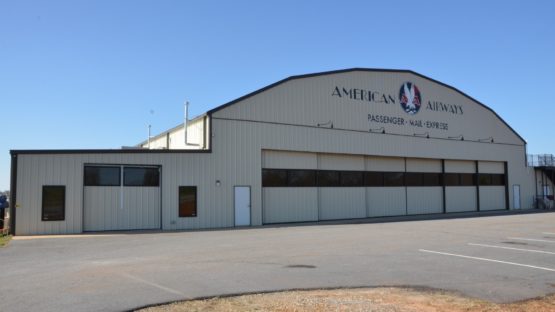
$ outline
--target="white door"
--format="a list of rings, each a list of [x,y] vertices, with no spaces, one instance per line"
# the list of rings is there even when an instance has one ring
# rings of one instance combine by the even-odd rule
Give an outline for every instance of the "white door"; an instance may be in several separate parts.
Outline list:
[[[514,209],[521,209],[520,196],[520,185],[513,185],[513,201]]]
[[[251,206],[250,197],[250,186],[234,186],[234,197],[235,219],[235,226],[248,226],[251,224],[250,219],[250,210]]]

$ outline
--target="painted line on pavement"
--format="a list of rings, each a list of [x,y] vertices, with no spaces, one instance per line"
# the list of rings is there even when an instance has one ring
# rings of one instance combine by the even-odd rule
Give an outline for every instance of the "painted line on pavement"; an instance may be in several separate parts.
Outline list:
[[[518,240],[533,241],[542,242],[555,243],[555,240],[551,240],[533,239],[529,238],[511,237],[507,237],[507,239]]]
[[[136,276],[126,273],[119,273],[120,275],[139,282],[149,285],[164,291],[174,294],[182,296],[185,296],[185,294],[174,289],[166,287],[162,285],[152,282],[146,280]]]
[[[478,246],[492,248],[496,248],[503,249],[520,251],[533,252],[539,253],[550,254],[555,255],[555,252],[543,251],[542,250],[526,249],[510,247],[501,246],[484,244],[472,243],[468,243],[468,245],[474,246]]]
[[[548,235],[555,235],[555,232],[544,232],[541,234]]]
[[[444,252],[434,251],[422,249],[419,249],[420,252],[432,253],[437,254],[450,256],[470,259],[477,260],[499,263],[512,265],[525,267],[543,270],[548,271],[555,272],[555,269],[524,264],[504,261],[493,259],[483,258],[479,257],[475,257],[457,254],[448,253]]]

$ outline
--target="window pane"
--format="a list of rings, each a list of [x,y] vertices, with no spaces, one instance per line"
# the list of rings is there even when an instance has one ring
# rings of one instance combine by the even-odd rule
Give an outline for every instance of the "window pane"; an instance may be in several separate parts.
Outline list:
[[[505,185],[505,179],[504,174],[491,174],[491,185],[501,186]]]
[[[337,171],[318,171],[317,174],[317,182],[318,186],[330,187],[335,186],[339,186],[340,184],[339,172]]]
[[[120,186],[120,167],[111,167],[89,166],[85,166],[84,175],[84,186]]]
[[[460,185],[460,181],[459,179],[460,175],[457,173],[445,173],[444,176],[445,185],[448,186],[458,186]]]
[[[179,217],[197,217],[197,186],[179,186]]]
[[[364,177],[364,182],[366,186],[374,186],[379,187],[384,185],[383,178],[383,172],[365,172]]]
[[[439,173],[423,173],[423,185],[426,186],[440,186],[442,185],[441,180],[441,174]]]
[[[272,187],[287,186],[287,171],[285,170],[267,169],[263,169],[262,172],[262,186],[265,187]]]
[[[65,220],[65,186],[43,186],[42,195],[42,221],[48,221]]]
[[[315,177],[316,177],[315,171],[311,170],[289,170],[288,173],[288,186],[316,186],[316,181]]]
[[[491,185],[492,183],[491,179],[491,175],[489,174],[479,174],[479,185]]]
[[[463,186],[472,186],[476,185],[475,180],[475,175],[470,173],[461,173],[460,176],[460,185]]]
[[[347,171],[342,171],[340,174],[340,184],[341,186],[350,187],[356,187],[363,186],[363,173],[361,172]]]
[[[400,172],[394,173],[396,172],[386,172],[388,173],[384,173],[384,186],[404,186],[404,173]]]
[[[406,173],[405,176],[406,186],[422,186],[423,184],[423,174],[410,172],[411,173]]]
[[[152,168],[130,167],[124,167],[124,186],[159,186],[159,172],[158,168]]]

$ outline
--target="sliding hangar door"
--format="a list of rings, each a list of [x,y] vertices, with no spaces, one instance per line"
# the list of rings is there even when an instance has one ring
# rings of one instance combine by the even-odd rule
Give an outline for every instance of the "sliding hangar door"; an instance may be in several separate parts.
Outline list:
[[[410,215],[506,209],[505,167],[503,162],[486,162],[390,157],[275,151],[265,150],[262,156],[263,162],[262,177],[263,223],[278,223]]]
[[[84,170],[84,231],[134,230],[141,229],[161,229],[161,211],[160,168],[149,166],[94,165],[85,165]]]

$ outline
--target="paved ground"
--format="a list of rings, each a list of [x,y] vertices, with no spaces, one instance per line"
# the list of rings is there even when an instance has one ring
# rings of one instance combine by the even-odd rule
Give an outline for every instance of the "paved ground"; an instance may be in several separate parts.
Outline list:
[[[15,239],[7,248],[0,249],[0,311],[119,311],[152,304],[203,296],[296,288],[394,285],[426,286],[458,291],[470,296],[501,302],[518,300],[555,292],[555,212],[475,218],[384,223],[303,226],[214,231],[136,234],[92,235],[56,238]]]

